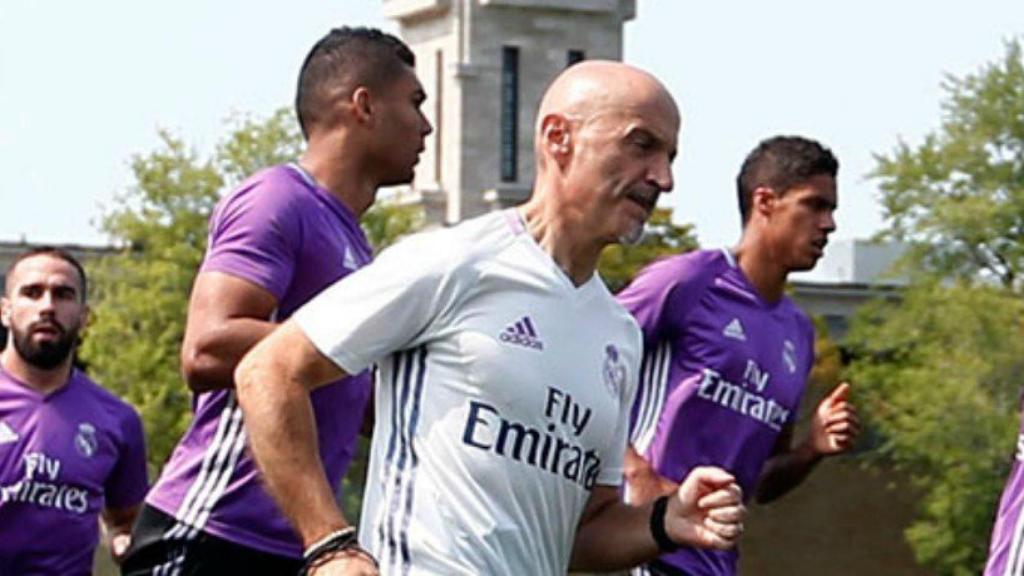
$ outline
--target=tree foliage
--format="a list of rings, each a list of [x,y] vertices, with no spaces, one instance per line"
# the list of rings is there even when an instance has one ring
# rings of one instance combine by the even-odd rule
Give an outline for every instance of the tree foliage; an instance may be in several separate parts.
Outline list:
[[[1024,251],[1024,66],[1020,42],[1012,40],[999,60],[961,78],[949,77],[944,87],[947,93],[940,127],[915,148],[901,142],[889,156],[879,155],[873,176],[880,181],[887,237],[909,242],[912,248],[903,268],[911,280],[898,303],[876,303],[859,311],[846,344],[854,359],[851,369],[870,429],[877,433],[878,459],[905,472],[921,495],[921,509],[906,535],[919,561],[937,574],[978,574],[984,563],[995,510],[1013,450],[1020,394],[1020,376],[1024,363],[1024,302],[1020,299]]]
[[[901,302],[874,303],[859,312],[846,343],[856,358],[850,368],[869,426],[879,434],[877,457],[907,473],[922,496],[921,512],[906,534],[918,560],[938,574],[978,574],[984,562],[996,504],[1009,466],[1015,434],[1021,371],[1024,365],[1024,303],[1016,296],[998,288],[960,284],[949,286],[935,281],[921,283],[908,290]]]
[[[941,127],[915,148],[901,141],[889,155],[877,155],[874,176],[879,180],[884,217],[889,221],[886,237],[913,242],[913,257],[921,266],[949,277],[966,278],[987,277],[1009,288],[1019,289],[1024,268],[1024,96],[1024,63],[1020,41],[1014,40],[1007,43],[1003,58],[961,78],[948,77],[944,87],[948,97],[944,102]]]
[[[134,182],[101,217],[99,226],[120,248],[118,252],[91,265],[93,320],[80,353],[98,381],[133,404],[141,413],[146,430],[150,464],[157,470],[165,461],[191,419],[191,394],[180,376],[179,357],[190,289],[206,248],[208,218],[221,195],[261,168],[296,159],[303,143],[291,112],[283,109],[266,118],[237,117],[229,121],[227,135],[206,159],[172,134],[161,131],[158,149],[132,159]],[[420,225],[418,211],[408,206],[382,206],[364,215],[368,236],[378,247]]]
[[[117,198],[115,207],[104,214],[99,227],[121,246],[119,252],[90,266],[93,288],[93,318],[80,352],[97,380],[140,410],[146,430],[149,461],[156,466],[164,461],[189,422],[189,394],[179,375],[179,348],[184,329],[185,312],[193,274],[200,263],[205,242],[205,222],[225,182],[213,161],[201,159],[180,140],[165,132],[161,134],[161,148],[147,155],[136,157],[131,164],[136,183]]]

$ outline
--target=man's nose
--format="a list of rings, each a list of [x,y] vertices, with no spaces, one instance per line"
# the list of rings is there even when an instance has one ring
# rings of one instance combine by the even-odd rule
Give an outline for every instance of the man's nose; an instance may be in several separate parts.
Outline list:
[[[666,193],[671,191],[674,186],[674,182],[671,167],[671,160],[667,158],[662,159],[658,159],[652,168],[649,175],[649,179],[657,187],[660,192]]]

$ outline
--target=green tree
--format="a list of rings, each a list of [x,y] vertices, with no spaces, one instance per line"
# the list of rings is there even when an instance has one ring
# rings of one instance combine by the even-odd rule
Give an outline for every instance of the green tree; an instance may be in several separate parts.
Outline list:
[[[117,198],[116,207],[103,215],[99,227],[123,248],[89,267],[93,285],[93,319],[83,343],[82,356],[97,380],[140,410],[146,430],[149,461],[156,468],[164,461],[189,422],[189,394],[179,375],[179,347],[184,328],[184,314],[193,275],[200,262],[205,242],[205,221],[225,181],[211,160],[202,161],[177,138],[162,131],[160,148],[148,155],[135,157],[131,164],[136,183]]]
[[[101,217],[99,227],[122,249],[91,266],[93,320],[80,352],[97,380],[138,408],[146,428],[150,463],[155,471],[164,463],[191,419],[191,394],[180,376],[179,357],[190,288],[206,247],[208,218],[221,195],[260,168],[295,159],[303,143],[291,111],[281,109],[267,118],[235,117],[228,122],[228,133],[208,158],[202,157],[179,138],[162,131],[158,149],[135,157],[132,162],[134,182]],[[421,225],[420,213],[410,206],[377,206],[364,216],[368,237],[379,247]]]
[[[657,208],[652,214],[642,239],[638,244],[629,246],[618,244],[607,247],[602,253],[598,264],[599,272],[613,293],[619,290],[631,281],[638,271],[651,262],[660,257],[691,251],[699,247],[690,224],[678,225],[671,222],[671,209]]]
[[[1008,469],[1015,433],[1024,353],[1021,274],[1024,267],[1024,69],[1020,42],[1008,41],[1003,58],[961,78],[948,77],[941,126],[915,148],[901,141],[891,155],[879,155],[873,176],[879,181],[887,229],[882,236],[907,242],[912,248],[901,269],[911,280],[898,303],[878,303],[859,310],[846,344],[855,359],[850,367],[869,427],[878,442],[877,461],[905,472],[922,498],[919,515],[905,533],[919,562],[940,574],[978,574],[983,566],[995,508]]]
[[[808,386],[818,392],[814,396],[822,396],[833,389],[841,380],[843,368],[841,351],[839,345],[830,337],[827,325],[822,317],[816,317],[812,319],[815,329],[815,361],[808,379]]]
[[[947,93],[940,128],[915,148],[901,141],[889,155],[876,155],[877,166],[873,173],[880,183],[883,211],[889,227],[884,236],[913,243],[913,261],[929,271],[939,273],[949,278],[990,278],[1009,288],[1019,289],[1024,268],[1024,100],[1024,62],[1020,40],[1007,42],[1003,58],[961,78],[948,77],[944,87]]]
[[[378,253],[399,239],[422,228],[424,224],[424,213],[420,207],[402,203],[400,198],[390,198],[384,201],[376,203],[362,216],[361,225],[370,243]]]
[[[850,368],[869,427],[878,434],[877,460],[906,473],[922,496],[920,514],[905,533],[919,562],[940,574],[979,574],[983,565],[996,505],[1010,462],[1015,432],[1021,371],[1024,367],[1024,304],[1019,297],[997,288],[923,281],[906,292],[902,301],[875,303],[858,312],[846,343],[856,358]]]

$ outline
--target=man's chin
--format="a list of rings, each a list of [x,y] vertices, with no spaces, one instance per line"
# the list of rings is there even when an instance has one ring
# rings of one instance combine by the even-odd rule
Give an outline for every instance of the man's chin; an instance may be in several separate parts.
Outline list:
[[[816,258],[812,258],[798,262],[794,265],[790,267],[789,272],[804,272],[809,271],[815,268],[818,262],[819,258],[815,257]]]
[[[43,370],[51,370],[63,364],[71,354],[73,350],[74,340],[61,339],[53,342],[34,343],[28,339],[15,337],[14,345],[18,353],[26,363]]]
[[[44,370],[51,370],[56,368],[65,362],[70,355],[70,350],[48,348],[39,350],[26,356],[24,359],[27,363],[37,368]]]
[[[634,246],[638,244],[642,241],[644,234],[644,225],[639,225],[634,227],[631,231],[618,237],[618,241],[621,245],[628,246]]]
[[[408,170],[402,173],[393,175],[389,178],[385,178],[380,184],[381,187],[388,187],[406,185],[410,184],[413,182],[415,175],[415,167],[409,167]]]

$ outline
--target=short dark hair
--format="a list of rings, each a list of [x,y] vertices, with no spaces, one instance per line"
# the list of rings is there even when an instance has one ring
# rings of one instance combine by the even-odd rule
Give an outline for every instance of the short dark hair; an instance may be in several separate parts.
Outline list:
[[[6,271],[5,282],[5,295],[11,288],[11,279],[14,271],[21,262],[27,259],[38,256],[50,256],[64,261],[71,265],[76,271],[79,277],[81,292],[80,298],[83,303],[86,299],[87,289],[87,279],[85,271],[82,265],[75,257],[65,250],[54,246],[38,246],[29,249],[17,255],[8,267]]]
[[[805,183],[813,177],[820,175],[828,175],[835,178],[840,164],[831,151],[816,141],[798,136],[775,136],[759,143],[755,149],[748,154],[737,177],[737,190],[742,223],[746,225],[750,215],[753,190],[761,186],[770,187],[780,196],[796,185]]]
[[[306,57],[300,71],[296,99],[296,112],[303,135],[308,138],[308,127],[323,119],[331,97],[339,91],[345,95],[361,85],[379,89],[399,76],[405,67],[415,67],[415,56],[409,47],[397,37],[374,28],[345,26],[333,29],[316,43]]]

